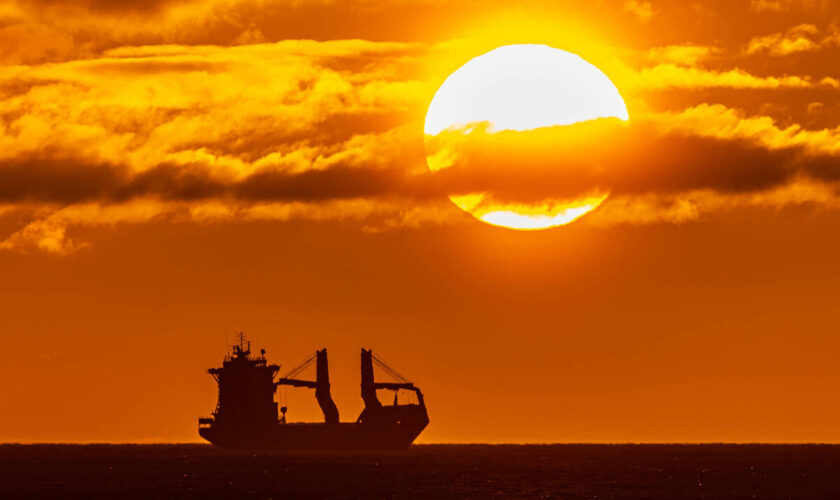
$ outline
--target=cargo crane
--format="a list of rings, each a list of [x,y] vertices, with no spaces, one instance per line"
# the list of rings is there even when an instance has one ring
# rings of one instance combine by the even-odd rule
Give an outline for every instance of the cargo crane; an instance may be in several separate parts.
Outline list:
[[[298,366],[276,382],[276,386],[284,386],[301,387],[315,389],[315,397],[324,415],[325,423],[330,424],[337,424],[339,421],[339,413],[337,407],[331,397],[328,366],[327,353],[325,348],[318,351]],[[309,381],[292,378],[309,366],[315,358],[316,366],[316,381]],[[281,409],[282,415],[281,422],[285,424],[285,415],[288,407],[284,406]]]

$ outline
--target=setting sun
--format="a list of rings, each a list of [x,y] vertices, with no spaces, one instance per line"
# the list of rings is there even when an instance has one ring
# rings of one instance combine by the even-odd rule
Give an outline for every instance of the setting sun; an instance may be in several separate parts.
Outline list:
[[[577,55],[544,45],[524,44],[503,46],[471,60],[448,77],[434,96],[426,116],[424,129],[427,140],[428,167],[434,172],[452,167],[466,160],[456,152],[458,143],[471,140],[474,134],[492,134],[503,131],[523,132],[543,128],[564,126],[604,118],[630,119],[626,106],[616,87],[603,72]],[[595,209],[607,198],[608,194],[597,192],[564,199],[545,199],[529,203],[502,201],[485,192],[450,194],[450,199],[460,208],[486,223],[521,230],[543,229],[569,223]],[[434,140],[443,133],[449,140]],[[510,154],[513,163],[518,159]]]

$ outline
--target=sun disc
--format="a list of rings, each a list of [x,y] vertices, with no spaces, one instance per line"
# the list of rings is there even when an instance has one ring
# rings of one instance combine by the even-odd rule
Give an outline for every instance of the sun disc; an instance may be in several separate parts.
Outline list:
[[[629,119],[627,108],[616,87],[602,71],[575,54],[543,45],[511,45],[501,47],[470,60],[446,79],[432,100],[425,119],[424,130],[427,140],[427,165],[434,171],[450,167],[459,160],[452,149],[429,150],[430,140],[443,132],[460,131],[465,137],[477,130],[491,134],[503,131],[525,131],[573,124],[603,118]],[[603,193],[581,193],[580,197],[565,203],[544,202],[530,206],[520,204],[495,206],[483,203],[480,210],[469,203],[462,203],[466,199],[483,199],[483,192],[453,194],[449,197],[456,205],[486,223],[518,229],[540,229],[568,223],[595,209],[608,196]]]

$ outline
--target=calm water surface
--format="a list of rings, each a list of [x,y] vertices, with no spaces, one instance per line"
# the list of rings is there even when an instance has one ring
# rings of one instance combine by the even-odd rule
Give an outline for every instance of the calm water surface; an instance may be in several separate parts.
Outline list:
[[[418,445],[401,453],[325,454],[230,453],[205,445],[0,445],[0,498],[145,498],[326,498],[809,498],[840,499],[840,445]]]

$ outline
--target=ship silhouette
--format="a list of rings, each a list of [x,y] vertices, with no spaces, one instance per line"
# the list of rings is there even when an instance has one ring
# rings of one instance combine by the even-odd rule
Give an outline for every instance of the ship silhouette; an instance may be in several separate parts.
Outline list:
[[[218,400],[216,409],[210,418],[199,418],[199,434],[208,441],[222,448],[237,449],[294,450],[354,450],[399,449],[408,447],[429,423],[423,395],[420,390],[368,350],[361,349],[361,395],[365,406],[355,422],[340,422],[338,409],[331,397],[327,356],[327,349],[318,350],[295,368],[279,378],[280,365],[268,364],[264,349],[257,355],[251,355],[250,344],[241,332],[238,345],[232,346],[232,353],[225,356],[222,367],[208,370],[218,384]],[[287,406],[280,407],[282,416],[278,415],[278,404],[275,400],[275,392],[281,386],[302,387],[315,389],[315,397],[324,415],[324,422],[289,423],[286,419]],[[373,362],[400,382],[375,382]],[[414,391],[418,403],[398,404],[397,392],[402,390]],[[383,405],[376,396],[379,389],[395,391],[393,405]],[[293,378],[314,362],[316,366],[316,381]]]

